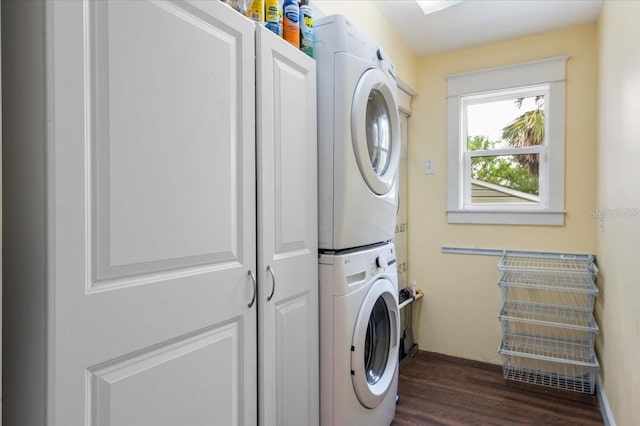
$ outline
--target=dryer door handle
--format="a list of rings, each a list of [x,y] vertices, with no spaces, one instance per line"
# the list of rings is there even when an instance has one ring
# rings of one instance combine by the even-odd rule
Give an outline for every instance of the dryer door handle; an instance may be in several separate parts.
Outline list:
[[[391,319],[392,341],[392,347],[396,347],[398,345],[399,341],[399,330],[398,315],[398,311],[396,310],[391,310],[390,312],[391,314],[390,319]]]
[[[273,269],[269,264],[267,267],[267,271],[271,274],[272,280],[272,289],[271,294],[267,297],[267,301],[271,301],[275,292],[276,285],[276,281],[275,274]]]

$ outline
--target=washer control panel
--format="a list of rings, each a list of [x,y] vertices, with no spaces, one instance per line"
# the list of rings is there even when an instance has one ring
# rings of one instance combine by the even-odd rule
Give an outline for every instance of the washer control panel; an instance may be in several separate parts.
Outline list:
[[[389,276],[397,287],[397,276],[395,247],[391,242],[386,244],[337,254],[321,253],[318,260],[321,287],[327,286],[331,287],[322,291],[329,291],[332,296],[345,296],[367,285],[373,279],[380,276]]]
[[[370,275],[374,276],[382,272],[384,272],[392,265],[396,262],[395,253],[393,246],[388,246],[376,251],[369,254],[368,262]]]
[[[373,59],[378,61],[381,69],[385,72],[395,81],[397,81],[397,77],[395,71],[395,67],[393,63],[383,50],[378,46],[375,50],[375,54],[373,55]]]

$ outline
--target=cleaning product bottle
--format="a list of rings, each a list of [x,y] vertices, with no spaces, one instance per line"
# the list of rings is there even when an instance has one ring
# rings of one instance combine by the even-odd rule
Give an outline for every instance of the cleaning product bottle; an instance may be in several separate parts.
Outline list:
[[[278,0],[265,0],[265,15],[266,27],[271,31],[277,35],[280,35],[280,25],[279,23],[280,17]]]
[[[283,0],[278,0],[278,4],[279,22],[279,34],[281,38],[284,38],[284,34],[283,17]]]
[[[309,0],[300,0],[299,8],[300,10],[299,18],[300,32],[300,49],[309,56],[313,58],[313,15],[311,7],[309,5]]]
[[[264,0],[253,0],[253,3],[247,12],[246,16],[255,21],[260,23],[264,23],[264,7],[265,5]]]
[[[300,48],[300,43],[299,6],[297,0],[285,0],[283,4],[283,15],[284,37],[287,41],[297,48]]]

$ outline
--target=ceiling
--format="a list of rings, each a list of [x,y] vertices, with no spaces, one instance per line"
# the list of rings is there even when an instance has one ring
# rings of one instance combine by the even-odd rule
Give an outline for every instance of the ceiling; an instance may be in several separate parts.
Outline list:
[[[428,15],[424,14],[416,2],[412,0],[375,0],[371,1],[391,23],[411,48],[420,56],[551,31],[576,25],[596,22],[600,13],[603,0],[466,0],[449,8]]]

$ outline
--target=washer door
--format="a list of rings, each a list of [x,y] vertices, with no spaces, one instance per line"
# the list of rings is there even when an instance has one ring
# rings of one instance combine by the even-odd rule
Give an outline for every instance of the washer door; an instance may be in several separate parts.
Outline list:
[[[398,339],[399,335],[398,306],[393,284],[387,279],[381,278],[374,283],[363,301],[356,321],[351,350],[351,359],[352,381],[357,398],[364,407],[375,408],[383,401],[392,383],[398,362]]]
[[[389,192],[392,187],[398,167],[400,152],[400,128],[397,103],[393,91],[389,86],[388,80],[381,70],[373,68],[366,71],[359,80],[356,87],[352,104],[351,123],[352,141],[355,154],[360,171],[366,183],[373,192],[379,195],[383,195]]]

